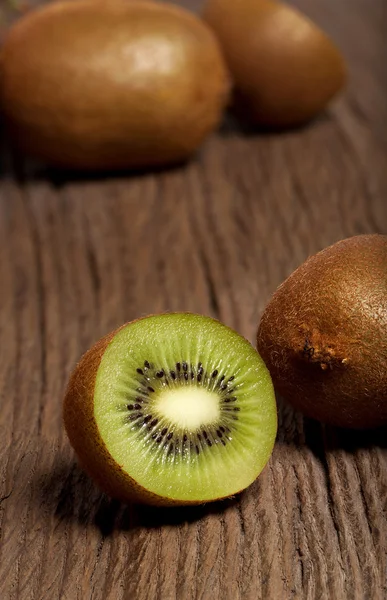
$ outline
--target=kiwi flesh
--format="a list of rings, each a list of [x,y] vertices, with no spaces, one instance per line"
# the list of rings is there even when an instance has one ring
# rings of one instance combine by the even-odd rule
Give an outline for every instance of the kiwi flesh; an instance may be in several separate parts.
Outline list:
[[[297,409],[310,417],[336,426],[352,428],[370,428],[387,425],[387,236],[374,234],[356,236],[340,241],[309,258],[278,288],[265,310],[258,328],[257,347],[271,374],[276,390]]]
[[[277,418],[274,390],[269,373],[258,353],[248,341],[226,326],[211,318],[187,313],[171,313],[146,317],[125,325],[99,341],[83,357],[71,377],[64,401],[64,421],[68,436],[84,468],[105,492],[122,500],[162,505],[200,504],[232,496],[249,486],[261,472],[270,457],[276,436]]]
[[[13,143],[18,149],[59,167],[84,170],[140,168],[177,163],[186,160],[219,123],[229,90],[229,76],[217,40],[209,27],[193,14],[175,5],[145,1],[110,0],[106,2],[81,0],[54,2],[31,11],[17,21],[6,36],[0,58],[0,100],[7,131]]]
[[[341,54],[329,37],[305,15],[287,4],[273,0],[207,0],[202,16],[218,36],[235,85],[234,106],[237,113],[246,121],[269,128],[282,128],[298,126],[310,120],[325,108],[328,103],[343,86],[346,78],[346,67]]]

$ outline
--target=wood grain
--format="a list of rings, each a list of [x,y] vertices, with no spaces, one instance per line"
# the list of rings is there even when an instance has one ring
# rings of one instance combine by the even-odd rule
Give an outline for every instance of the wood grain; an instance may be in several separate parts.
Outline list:
[[[97,339],[126,320],[157,311],[188,310],[215,316],[253,341],[259,318],[275,287],[310,254],[343,237],[364,232],[387,232],[387,156],[385,8],[384,0],[314,0],[297,0],[297,4],[333,36],[347,57],[351,78],[346,92],[321,118],[302,130],[273,135],[242,131],[231,117],[190,162],[180,168],[150,173],[85,177],[52,171],[13,155],[3,136],[1,141],[0,192],[0,598],[7,600],[65,599],[70,600],[253,600],[320,599],[381,600],[387,597],[387,431],[345,433],[302,418],[279,399],[279,435],[272,459],[260,478],[242,495],[226,502],[197,508],[163,509],[123,505],[102,495],[77,466],[62,427],[61,403],[68,376],[81,354]],[[5,1],[0,7],[2,33],[19,12]],[[200,3],[193,0],[184,4],[196,10]]]

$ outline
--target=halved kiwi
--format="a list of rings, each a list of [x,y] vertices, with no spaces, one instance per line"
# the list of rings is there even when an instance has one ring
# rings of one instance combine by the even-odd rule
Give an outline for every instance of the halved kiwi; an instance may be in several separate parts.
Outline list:
[[[277,417],[274,391],[269,373],[258,353],[247,340],[221,323],[208,317],[186,313],[173,313],[146,317],[125,325],[101,340],[84,355],[71,377],[64,403],[64,421],[69,438],[82,464],[103,490],[117,498],[161,505],[203,503],[231,496],[244,489],[256,479],[271,455],[277,430]]]

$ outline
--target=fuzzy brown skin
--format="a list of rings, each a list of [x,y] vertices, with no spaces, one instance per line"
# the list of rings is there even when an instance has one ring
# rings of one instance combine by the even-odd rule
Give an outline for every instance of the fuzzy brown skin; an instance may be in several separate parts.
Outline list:
[[[236,87],[235,103],[237,109],[245,119],[257,124],[276,128],[296,126],[308,121],[324,109],[333,96],[343,87],[345,80],[345,66],[342,56],[329,38],[305,16],[284,4],[270,0],[208,0],[205,6],[203,16],[216,33],[220,41]]]
[[[80,0],[76,2],[55,2],[30,12],[16,23],[6,38],[0,60],[0,99],[8,130],[15,144],[23,150],[58,166],[76,169],[118,169],[175,163],[186,159],[218,124],[228,97],[229,77],[218,43],[210,28],[195,16],[177,6],[141,1],[112,0],[108,2]]]
[[[195,505],[204,503],[199,501],[175,500],[159,496],[142,487],[124,471],[109,453],[101,436],[94,415],[94,389],[98,369],[106,348],[120,330],[131,323],[127,323],[105,336],[84,354],[71,376],[64,399],[63,410],[64,423],[70,441],[78,457],[80,464],[101,489],[111,496],[120,500],[160,506]],[[214,498],[214,502],[223,498]]]
[[[276,390],[296,408],[311,417],[333,425],[352,428],[370,428],[387,424],[387,237],[380,235],[363,235],[342,240],[308,259],[280,286],[267,306],[259,326],[257,340],[258,349],[272,376]]]
[[[104,353],[107,347],[119,330],[117,329],[100,340],[82,357],[70,379],[65,396],[63,408],[63,415],[65,427],[70,441],[77,455],[82,466],[94,480],[101,489],[111,496],[124,500],[132,499],[134,501],[153,501],[158,499],[131,479],[111,457],[99,433],[98,427],[94,417],[94,389],[97,372]]]

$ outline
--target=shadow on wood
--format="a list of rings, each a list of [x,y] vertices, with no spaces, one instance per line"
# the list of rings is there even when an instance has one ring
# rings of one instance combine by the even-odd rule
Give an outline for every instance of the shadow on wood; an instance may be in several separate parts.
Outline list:
[[[287,445],[304,445],[310,448],[316,456],[320,457],[326,452],[332,450],[340,449],[349,453],[353,453],[361,449],[370,449],[376,447],[387,448],[387,427],[383,427],[367,430],[348,429],[333,427],[303,416],[301,413],[297,412],[285,401],[281,397],[277,396],[279,423],[277,439],[277,443]]]
[[[42,509],[42,513],[51,513],[60,521],[74,521],[82,527],[96,527],[104,537],[112,535],[114,531],[129,531],[137,528],[156,529],[166,525],[176,526],[197,521],[209,514],[219,514],[238,503],[238,497],[198,506],[186,506],[169,508],[126,503],[110,498],[99,490],[68,453],[64,454],[58,449],[52,448],[48,450],[54,453],[51,471],[47,471],[44,465],[34,473],[32,483],[36,504]]]
[[[269,136],[282,138],[287,135],[297,132],[302,132],[319,125],[331,121],[331,117],[329,109],[304,124],[291,127],[277,127],[252,124],[231,107],[228,112],[224,115],[223,121],[220,127],[219,132],[220,136],[225,137],[233,136],[254,137],[264,137]]]
[[[77,170],[52,166],[46,162],[25,154],[13,147],[4,130],[4,126],[0,125],[0,179],[14,178],[20,187],[29,182],[36,182],[43,181],[49,183],[53,187],[57,189],[72,183],[102,182],[107,180],[140,178],[152,175],[159,175],[171,173],[185,167],[189,162],[195,158],[195,154],[189,159],[172,164],[128,169]]]

